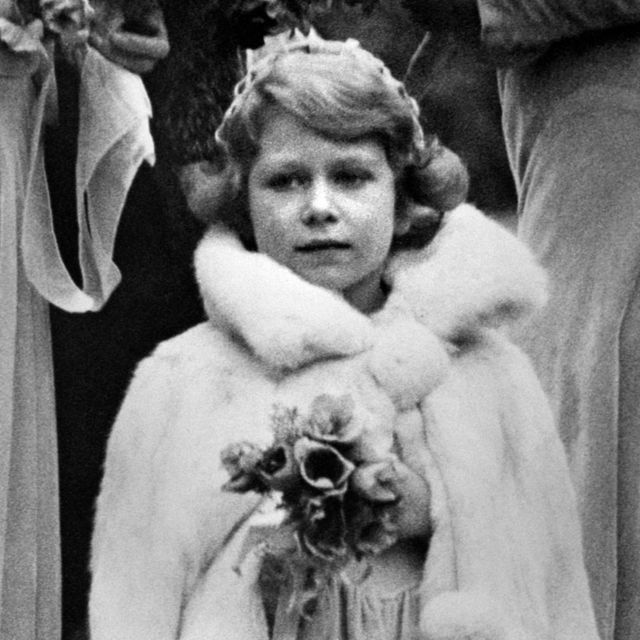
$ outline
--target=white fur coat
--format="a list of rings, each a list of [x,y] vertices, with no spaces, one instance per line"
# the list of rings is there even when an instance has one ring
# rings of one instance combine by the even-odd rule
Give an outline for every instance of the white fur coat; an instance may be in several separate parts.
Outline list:
[[[212,230],[195,253],[197,274],[210,320],[163,344],[139,366],[110,437],[92,547],[91,640],[265,640],[267,634],[251,567],[232,571],[243,530],[258,501],[255,496],[221,492],[226,477],[219,460],[220,450],[231,441],[269,441],[269,420],[274,402],[305,408],[319,392],[349,392],[355,397],[359,417],[384,438],[386,424],[418,423],[415,446],[406,450],[431,486],[433,531],[421,588],[421,630],[426,640],[593,640],[597,638],[582,559],[578,521],[565,460],[543,394],[526,358],[496,328],[544,303],[545,278],[527,251],[513,236],[466,204],[446,216],[444,227],[425,250],[397,255],[386,270],[391,292],[383,309],[372,317],[362,315],[332,293],[305,282],[264,255],[246,253],[232,236]]]

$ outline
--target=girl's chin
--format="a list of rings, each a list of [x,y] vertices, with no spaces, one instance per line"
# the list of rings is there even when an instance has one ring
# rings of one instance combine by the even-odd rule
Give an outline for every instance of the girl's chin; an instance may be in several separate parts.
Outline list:
[[[303,279],[315,285],[340,293],[352,286],[358,281],[357,277],[346,273],[340,267],[328,268],[324,267],[318,269],[310,268],[293,269]]]
[[[380,274],[377,270],[359,279],[354,277],[345,277],[345,274],[336,274],[332,277],[327,276],[326,270],[323,274],[299,274],[302,278],[315,285],[331,291],[342,297],[353,306],[365,313],[370,313],[380,308],[384,301],[385,297]]]

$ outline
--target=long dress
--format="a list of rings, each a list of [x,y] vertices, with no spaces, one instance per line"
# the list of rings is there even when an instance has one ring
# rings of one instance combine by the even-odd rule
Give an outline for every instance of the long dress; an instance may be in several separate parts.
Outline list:
[[[303,616],[290,603],[291,595],[287,580],[270,581],[268,568],[261,571],[268,576],[261,585],[266,609],[270,614],[268,598],[275,592],[279,595],[274,608],[271,638],[277,640],[412,640],[420,636],[419,627],[420,601],[419,591],[425,560],[425,549],[413,541],[402,541],[380,555],[358,561],[353,561],[329,580],[314,600],[307,615]]]
[[[43,59],[35,52],[16,55],[0,44],[0,128],[2,139],[0,146],[0,297],[2,304],[0,319],[0,580],[0,639],[5,640],[54,640],[60,636],[59,594],[60,588],[57,467],[53,378],[47,302],[35,290],[26,278],[20,241],[25,191],[28,177],[30,144],[34,125],[32,115],[39,99],[33,76]]]
[[[150,105],[140,78],[88,49],[82,65],[76,187],[78,196],[79,258],[83,280],[83,288],[76,286],[62,260],[55,235],[44,166],[43,126],[56,107],[52,52],[41,44],[36,22],[24,28],[0,17],[0,299],[2,303],[0,330],[0,640],[57,640],[60,636],[60,538],[55,406],[48,302],[72,312],[99,311],[121,279],[112,259],[116,232],[128,189],[142,161],[154,162],[154,148],[149,129]]]
[[[640,385],[640,88],[640,38],[632,29],[625,33],[601,33],[555,46],[535,62],[503,71],[500,79],[507,144],[520,191],[520,236],[531,246],[551,275],[552,293],[547,309],[524,328],[520,341],[533,358],[538,372],[550,397],[569,460],[581,511],[587,568],[602,639],[628,640],[640,637]]]

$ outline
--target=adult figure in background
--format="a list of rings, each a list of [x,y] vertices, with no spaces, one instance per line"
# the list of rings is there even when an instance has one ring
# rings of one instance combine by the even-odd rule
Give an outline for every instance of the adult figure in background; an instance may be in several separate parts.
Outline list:
[[[640,637],[640,364],[640,2],[634,0],[476,0],[453,2],[416,2],[422,15],[453,25],[461,19],[480,21],[482,39],[501,65],[498,76],[506,144],[519,195],[519,233],[551,273],[552,297],[544,312],[522,329],[521,340],[533,359],[552,402],[561,436],[567,450],[582,516],[585,550],[594,602],[603,640],[630,640]]]
[[[148,113],[140,80],[121,67],[144,71],[169,50],[160,12],[153,15],[157,30],[152,38],[123,33],[123,18],[108,10],[95,16],[87,2],[40,2],[1,0],[0,5],[0,219],[0,419],[0,639],[5,640],[57,640],[60,636],[60,568],[56,428],[48,301],[74,312],[98,310],[118,282],[118,274],[110,259],[118,218],[128,187],[141,161],[152,157],[153,147],[148,129]],[[82,288],[72,279],[59,255],[44,168],[43,146],[45,124],[54,123],[58,109],[55,87],[55,68],[60,53],[80,68],[82,103],[77,182],[81,206],[78,218],[81,229],[79,260],[83,278]],[[91,27],[104,31],[91,50],[86,47]],[[121,66],[114,65],[106,59],[115,58]]]

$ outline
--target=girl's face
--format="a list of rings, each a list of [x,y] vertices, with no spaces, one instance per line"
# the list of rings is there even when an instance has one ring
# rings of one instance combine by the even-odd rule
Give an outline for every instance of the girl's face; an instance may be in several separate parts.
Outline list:
[[[248,182],[249,212],[258,249],[310,282],[339,292],[352,304],[364,312],[375,310],[382,302],[381,276],[394,233],[395,223],[395,177],[382,146],[373,140],[337,142],[324,137],[305,126],[296,118],[280,110],[274,110],[267,116],[260,141],[260,150],[250,171]]]

